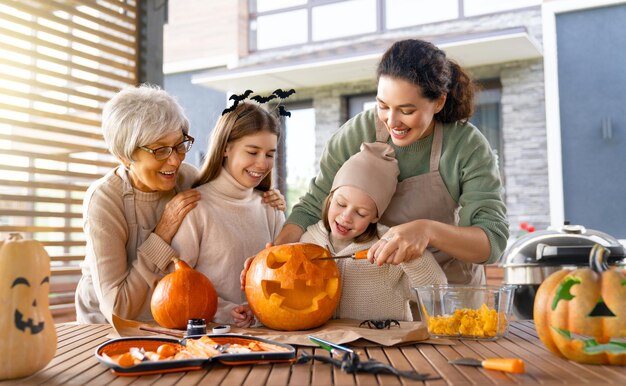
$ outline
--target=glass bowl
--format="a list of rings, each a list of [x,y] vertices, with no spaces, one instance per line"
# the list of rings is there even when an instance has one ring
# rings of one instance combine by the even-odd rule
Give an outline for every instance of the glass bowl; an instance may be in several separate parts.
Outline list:
[[[501,287],[495,286],[448,285],[430,285],[414,287],[412,291],[416,292],[421,320],[427,322],[429,335],[434,338],[447,338],[489,340],[494,340],[500,338],[507,332],[509,323],[515,286],[507,285]]]

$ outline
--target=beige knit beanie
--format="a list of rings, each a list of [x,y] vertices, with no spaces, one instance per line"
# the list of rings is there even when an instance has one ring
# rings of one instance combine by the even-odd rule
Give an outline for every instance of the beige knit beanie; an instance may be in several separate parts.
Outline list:
[[[331,192],[342,186],[350,186],[358,188],[366,192],[375,201],[377,208],[379,217],[383,214],[390,202],[395,192],[399,173],[399,169],[393,148],[389,145],[385,143],[376,142],[374,143],[362,143],[360,152],[353,155],[343,164],[336,174],[332,185]]]

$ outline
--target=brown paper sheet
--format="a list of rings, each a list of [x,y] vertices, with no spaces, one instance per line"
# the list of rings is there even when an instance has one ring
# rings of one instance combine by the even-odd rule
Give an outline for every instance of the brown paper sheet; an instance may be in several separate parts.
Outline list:
[[[316,345],[308,339],[309,334],[337,344],[348,344],[360,346],[392,346],[420,342],[418,343],[453,345],[455,341],[446,339],[430,339],[424,322],[411,322],[401,321],[399,326],[393,326],[388,329],[378,329],[365,327],[359,327],[360,321],[347,319],[334,319],[317,328],[303,331],[278,331],[263,327],[251,328],[243,328],[231,327],[231,333],[260,337],[282,343],[294,345],[315,347]],[[183,338],[184,331],[178,330],[164,329],[154,324],[143,322],[132,321],[114,317],[113,327],[118,334],[112,334],[111,337],[140,336],[165,336],[174,337],[170,334],[178,332],[179,338]],[[211,334],[211,329],[217,324],[207,323],[207,332]],[[159,334],[159,330],[168,334]]]

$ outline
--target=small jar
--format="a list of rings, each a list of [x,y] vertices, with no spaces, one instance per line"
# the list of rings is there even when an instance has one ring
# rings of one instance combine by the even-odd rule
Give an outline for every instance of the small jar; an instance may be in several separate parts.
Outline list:
[[[205,319],[201,318],[199,319],[189,319],[188,322],[187,327],[187,331],[186,335],[188,336],[195,335],[203,335],[207,333]]]

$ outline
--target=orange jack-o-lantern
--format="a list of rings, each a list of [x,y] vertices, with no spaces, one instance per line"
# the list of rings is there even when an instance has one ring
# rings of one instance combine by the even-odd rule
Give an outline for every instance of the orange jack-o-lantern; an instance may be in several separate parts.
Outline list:
[[[590,268],[571,270],[562,270],[554,273],[545,280],[538,289],[534,305],[534,320],[539,337],[549,350],[558,355],[580,363],[626,365],[626,291],[626,271],[622,269],[609,269],[605,262],[605,255],[609,252],[603,246],[595,245],[592,249],[590,257]]]
[[[302,330],[317,327],[329,320],[335,310],[340,298],[340,283],[339,274],[336,264],[333,260],[315,260],[322,257],[331,257],[327,250],[315,244],[293,243],[266,248],[255,257],[247,273],[245,291],[250,306],[256,317],[267,327],[279,330]]]
[[[54,356],[56,349],[56,332],[54,322],[49,307],[49,299],[50,259],[41,243],[33,240],[25,240],[18,234],[12,233],[6,241],[0,241],[0,380],[28,376],[44,368]]]

